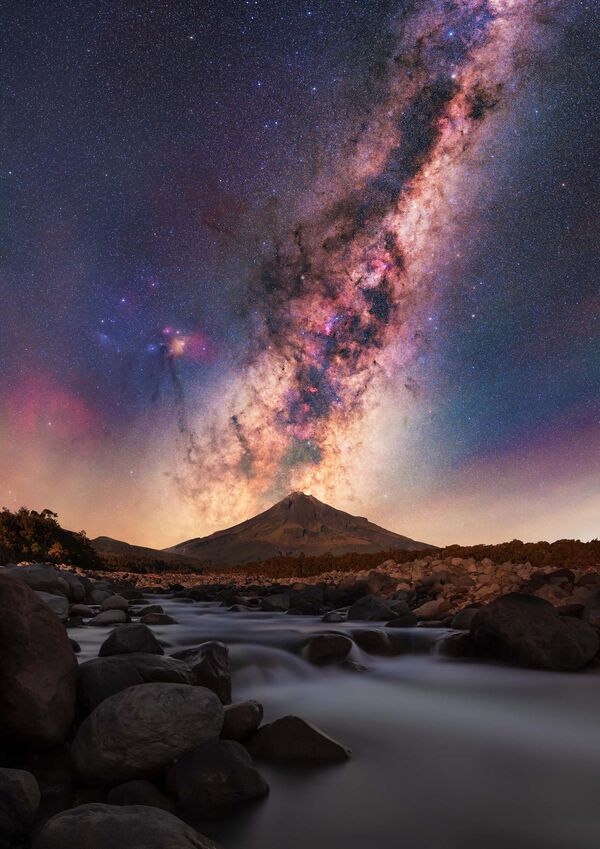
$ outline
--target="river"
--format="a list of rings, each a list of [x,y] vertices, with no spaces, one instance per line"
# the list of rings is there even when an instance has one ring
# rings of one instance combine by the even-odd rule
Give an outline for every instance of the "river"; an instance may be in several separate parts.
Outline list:
[[[441,658],[434,647],[443,632],[427,629],[395,629],[400,655],[384,658],[367,655],[356,648],[351,656],[368,668],[362,673],[312,666],[303,659],[299,649],[309,634],[330,630],[348,632],[374,623],[324,625],[317,618],[276,613],[228,612],[214,604],[148,596],[149,603],[159,603],[179,624],[153,627],[168,652],[210,639],[220,639],[230,647],[235,701],[252,698],[264,704],[265,722],[290,712],[311,721],[352,749],[353,759],[341,765],[292,769],[262,763],[258,765],[272,787],[269,796],[222,821],[197,826],[227,849],[441,849],[597,849],[600,842],[600,673],[567,674],[536,672]],[[71,629],[70,634],[82,646],[81,660],[95,657],[110,628]]]

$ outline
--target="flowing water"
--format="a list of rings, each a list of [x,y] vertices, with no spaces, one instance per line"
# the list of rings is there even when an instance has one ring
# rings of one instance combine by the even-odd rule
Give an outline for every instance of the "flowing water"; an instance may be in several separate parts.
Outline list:
[[[369,656],[356,649],[351,656],[368,668],[364,674],[309,665],[301,655],[300,647],[310,633],[353,630],[351,625],[324,624],[315,617],[245,612],[233,613],[208,603],[192,604],[157,596],[150,601],[160,603],[180,624],[153,628],[168,651],[216,638],[230,645],[235,701],[253,697],[264,705],[266,721],[291,712],[313,722],[352,749],[354,757],[343,765],[294,769],[259,764],[272,789],[268,797],[223,821],[200,825],[200,829],[228,849],[477,849],[598,849],[600,838],[600,675],[595,672],[573,675],[527,671],[468,662],[444,660],[435,653],[435,644],[443,632],[425,629],[397,629],[393,636],[403,654],[385,658]],[[95,656],[110,628],[81,628],[69,632],[82,645],[82,660]]]

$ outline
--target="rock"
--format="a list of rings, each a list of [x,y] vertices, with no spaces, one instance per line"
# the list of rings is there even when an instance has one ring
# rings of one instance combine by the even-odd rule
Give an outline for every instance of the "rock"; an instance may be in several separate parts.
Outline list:
[[[99,653],[99,657],[132,653],[141,653],[163,655],[164,651],[151,629],[142,623],[125,624],[114,629],[101,646]]]
[[[465,607],[452,617],[451,628],[458,630],[470,630],[471,625],[474,618],[480,608],[474,607]]]
[[[379,621],[391,620],[395,614],[387,603],[378,597],[371,595],[367,595],[354,602],[348,612],[348,620]]]
[[[104,590],[95,588],[93,589],[87,594],[86,598],[89,603],[95,605],[99,605],[112,594]]]
[[[169,615],[161,613],[154,613],[150,612],[143,615],[140,620],[142,624],[149,625],[162,625],[177,624],[177,621]]]
[[[345,615],[338,611],[330,611],[323,615],[321,621],[325,623],[340,623],[345,621]]]
[[[477,657],[477,650],[473,639],[469,631],[464,633],[452,634],[445,637],[437,643],[437,651],[441,656],[451,658],[473,658]]]
[[[353,644],[350,638],[342,634],[331,633],[333,634],[320,634],[310,638],[303,648],[304,652],[308,660],[313,663],[322,665],[334,663],[344,660],[352,649]]]
[[[151,782],[147,780],[139,779],[119,785],[111,789],[107,795],[106,799],[108,804],[125,806],[142,805],[156,808],[174,813],[175,809],[174,803]]]
[[[23,581],[0,575],[0,714],[2,718],[0,733],[12,742],[14,738],[41,743],[57,743],[64,739],[74,718],[76,690],[77,661],[63,625],[55,615]]]
[[[80,708],[84,714],[88,714],[99,704],[107,698],[129,687],[145,683],[154,683],[158,682],[196,684],[195,676],[186,664],[173,658],[158,655],[130,653],[130,654],[96,658],[79,665],[78,697]]]
[[[263,598],[261,607],[263,611],[276,612],[286,612],[290,606],[290,592],[283,592],[285,593],[274,594]]]
[[[260,728],[247,745],[250,753],[259,758],[292,762],[335,762],[347,760],[351,755],[351,751],[299,717],[288,715]]]
[[[85,601],[86,595],[86,591],[85,578],[77,576],[65,570],[60,570],[59,574],[62,580],[66,582],[68,586],[68,596],[67,596],[72,603],[80,603]]]
[[[600,631],[600,590],[595,590],[588,595],[583,612],[583,620],[596,629]]]
[[[119,610],[128,611],[129,607],[129,601],[120,595],[110,595],[102,601],[100,606],[102,610]]]
[[[442,613],[449,609],[448,602],[442,598],[437,599],[426,602],[413,610],[413,613],[420,619],[438,619]]]
[[[368,630],[359,630],[353,632],[353,637],[357,645],[364,651],[370,654],[381,655],[388,655],[393,653],[393,646],[387,633],[381,629],[370,629]]]
[[[405,599],[400,599],[390,603],[390,607],[396,619],[397,618],[407,615],[411,612],[408,604]]]
[[[345,671],[357,673],[361,673],[367,671],[367,668],[361,664],[353,660],[345,659],[338,664],[339,667]]]
[[[105,626],[123,624],[127,622],[127,614],[121,610],[108,610],[100,613],[88,621],[88,624],[94,626]]]
[[[171,814],[155,807],[139,806],[115,806],[96,803],[81,806],[62,812],[46,823],[34,842],[33,849],[109,849],[183,849],[217,849],[216,845]]]
[[[71,606],[70,613],[70,617],[77,617],[88,618],[93,615],[91,608],[87,605],[83,604],[75,604]]]
[[[69,642],[75,654],[77,654],[81,652],[81,648],[80,644],[76,641],[70,638],[69,637]]]
[[[142,616],[147,614],[154,613],[163,614],[164,610],[162,606],[155,604],[153,605],[148,605],[142,608],[138,611],[138,615]]]
[[[224,717],[224,722],[221,734],[222,739],[232,740],[240,742],[246,742],[258,728],[263,718],[263,708],[261,704],[253,700],[249,700],[242,702],[232,704],[225,708]]]
[[[303,585],[292,589],[290,596],[290,612],[308,615],[318,615],[324,604],[324,586],[318,585]]]
[[[168,683],[150,683],[131,687],[103,700],[81,724],[72,746],[73,761],[77,773],[83,781],[92,785],[121,783],[131,779],[148,777],[204,740],[218,737],[224,721],[223,708],[215,694],[203,687]]]
[[[39,805],[41,796],[37,781],[31,773],[18,769],[0,768],[0,844],[3,844],[3,839],[20,839],[29,833],[33,825]]]
[[[5,570],[6,574],[23,582],[29,586],[32,590],[57,595],[61,595],[68,599],[71,591],[69,582],[63,573],[48,564],[37,563],[24,566],[15,566]]]
[[[375,596],[386,597],[392,596],[396,589],[397,584],[397,580],[390,575],[384,572],[372,571],[369,575],[367,581],[368,593]]]
[[[228,647],[217,641],[209,641],[196,647],[175,652],[172,656],[187,663],[193,670],[198,684],[211,690],[218,695],[223,704],[231,704],[231,676]]]
[[[55,595],[45,592],[39,591],[35,591],[39,599],[50,608],[49,609],[62,621],[65,622],[69,617],[69,603],[66,597],[59,595]]]
[[[414,613],[410,612],[408,614],[395,618],[391,620],[386,623],[386,627],[391,628],[399,628],[414,627],[417,625],[418,619]]]
[[[478,652],[526,667],[567,671],[582,669],[589,664],[598,651],[600,642],[597,632],[586,622],[570,617],[560,616],[551,604],[537,597],[514,593],[499,598],[477,612],[471,626],[471,634]]]
[[[202,743],[176,761],[167,771],[167,788],[175,798],[179,807],[186,815],[203,818],[212,817],[227,812],[243,803],[262,797],[268,793],[268,784],[254,766],[251,757],[245,748],[238,742],[226,740],[210,740]]]

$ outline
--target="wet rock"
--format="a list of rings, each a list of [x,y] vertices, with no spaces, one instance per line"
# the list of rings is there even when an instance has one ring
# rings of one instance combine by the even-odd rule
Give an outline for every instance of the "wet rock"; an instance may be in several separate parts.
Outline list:
[[[73,617],[90,618],[93,614],[91,608],[85,604],[73,604],[70,609],[70,616]]]
[[[80,726],[72,747],[73,762],[79,777],[86,783],[93,785],[112,785],[133,779],[148,777],[204,740],[218,738],[224,721],[223,708],[215,694],[203,687],[168,683],[150,683],[131,687],[110,697],[99,704]]]
[[[86,599],[89,604],[99,605],[112,594],[105,590],[94,588],[87,594]]]
[[[323,615],[321,621],[325,623],[338,623],[343,622],[347,619],[344,614],[338,611],[330,611]]]
[[[480,608],[474,607],[466,607],[453,616],[451,623],[451,628],[458,630],[470,630],[471,625],[475,616]]]
[[[263,598],[262,601],[261,607],[263,611],[274,612],[287,612],[290,606],[290,592],[283,592],[285,593],[274,594]]]
[[[298,613],[306,615],[318,615],[324,604],[324,586],[316,584],[292,588],[290,595],[290,611],[294,613]]]
[[[588,623],[569,617],[560,616],[551,604],[535,596],[529,596],[514,593],[499,598],[477,612],[471,626],[471,633],[478,652],[526,667],[570,671],[581,669],[588,665],[599,650],[599,638],[597,633]]]
[[[228,647],[218,641],[209,641],[193,648],[186,649],[173,653],[173,657],[183,661],[190,666],[195,675],[198,684],[211,690],[218,695],[223,704],[231,704],[231,676]]]
[[[138,615],[143,616],[151,613],[156,614],[163,614],[164,610],[162,606],[155,604],[151,604],[153,605],[148,605],[142,608],[138,611]]]
[[[162,625],[177,624],[177,621],[169,615],[162,613],[151,613],[153,612],[142,615],[140,620],[142,624],[149,625]]]
[[[60,595],[66,598],[70,597],[71,591],[69,582],[62,572],[47,564],[37,563],[24,566],[15,566],[4,570],[6,574],[23,582],[34,591],[47,593],[55,595]]]
[[[242,702],[232,704],[225,708],[223,728],[221,732],[221,738],[241,742],[246,742],[258,728],[263,718],[263,708],[261,704],[253,700],[249,700]]]
[[[345,659],[338,664],[339,668],[350,672],[359,673],[366,672],[367,668],[363,665],[353,660],[349,659]]]
[[[205,818],[221,815],[248,801],[262,797],[268,793],[268,784],[255,767],[247,750],[238,742],[226,740],[210,740],[202,743],[176,761],[167,771],[167,786],[182,811],[191,816]]]
[[[13,742],[14,738],[43,743],[56,743],[64,739],[74,718],[76,689],[77,661],[63,625],[55,615],[23,581],[0,575],[0,714],[1,718],[0,734]]]
[[[121,610],[107,610],[109,611],[104,611],[89,620],[88,624],[94,626],[104,626],[122,624],[127,623],[127,614]]]
[[[394,614],[395,618],[407,615],[411,612],[408,604],[405,599],[401,599],[390,602],[390,607]]]
[[[600,590],[596,590],[590,593],[584,606],[583,615],[583,620],[596,629],[600,631]]]
[[[247,745],[250,752],[257,758],[301,763],[322,762],[335,762],[347,760],[351,755],[350,750],[315,727],[299,717],[288,715],[264,726],[252,737]]]
[[[441,640],[437,645],[438,652],[441,656],[451,658],[474,658],[478,656],[477,648],[473,639],[470,633],[466,632],[458,634],[451,634]]]
[[[312,663],[322,665],[339,662],[345,659],[351,650],[353,644],[350,638],[342,634],[333,634],[320,634],[310,638],[304,647],[304,652],[308,660]]]
[[[370,654],[379,655],[388,655],[393,653],[393,646],[389,636],[383,629],[370,629],[368,630],[359,630],[353,632],[353,637],[357,645],[364,651]]]
[[[395,618],[386,623],[386,627],[391,628],[402,628],[415,627],[419,621],[417,617],[414,613],[410,612],[406,614]]]
[[[100,606],[102,610],[119,610],[128,611],[129,607],[129,601],[120,595],[111,595],[103,600]]]
[[[151,629],[142,623],[131,623],[114,629],[101,646],[99,653],[100,657],[131,653],[141,653],[162,655],[164,651]]]
[[[348,620],[377,621],[383,621],[393,619],[394,613],[389,604],[377,597],[372,595],[367,595],[352,604],[348,612]]]
[[[111,789],[107,795],[106,800],[108,804],[124,806],[141,805],[153,807],[173,813],[175,812],[175,804],[151,782],[147,780],[139,779],[119,785]]]
[[[0,768],[0,845],[5,840],[9,840],[22,838],[30,832],[34,822],[41,798],[39,786],[34,776],[27,771],[16,769]]]
[[[168,812],[155,807],[139,806],[115,806],[96,803],[85,805],[63,812],[46,823],[33,844],[33,849],[98,849],[122,849],[126,847],[133,849],[198,849],[217,849],[216,845]]]
[[[77,654],[81,652],[81,648],[80,644],[76,641],[70,638],[69,637],[69,642],[75,654]]]
[[[69,617],[69,603],[66,597],[59,595],[55,595],[45,592],[35,591],[38,597],[61,621],[65,622]]]

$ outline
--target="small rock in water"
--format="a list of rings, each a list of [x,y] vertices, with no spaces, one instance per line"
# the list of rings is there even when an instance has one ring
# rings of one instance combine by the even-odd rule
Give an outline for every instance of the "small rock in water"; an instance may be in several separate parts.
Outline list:
[[[264,726],[251,738],[248,744],[249,751],[258,758],[294,762],[316,763],[337,762],[347,760],[351,755],[350,750],[301,718],[289,715]]]
[[[321,621],[325,623],[340,623],[345,621],[346,616],[338,611],[330,611],[322,616]]]
[[[162,625],[177,624],[176,620],[167,614],[151,612],[143,615],[140,620],[142,624],[151,625]]]
[[[196,676],[197,683],[201,686],[206,687],[218,695],[223,704],[231,704],[231,676],[228,647],[219,641],[209,641],[196,647],[175,652],[172,657],[182,660],[190,666]]]
[[[168,812],[155,807],[141,806],[122,806],[93,803],[62,812],[46,823],[34,842],[33,849],[118,849],[143,849],[211,849],[217,849],[214,843]]]
[[[82,604],[73,604],[70,609],[70,617],[77,617],[88,618],[93,615],[91,609],[88,605]]]
[[[393,646],[389,636],[385,631],[381,629],[375,630],[358,630],[353,632],[354,639],[358,646],[369,654],[380,655],[388,655],[393,653]]]
[[[27,771],[16,769],[0,768],[0,844],[3,845],[3,839],[19,839],[27,835],[32,828],[39,805],[41,796],[38,784],[34,776]]]
[[[111,595],[102,601],[100,606],[102,610],[120,610],[127,611],[129,608],[129,601],[120,595]]]
[[[419,621],[417,617],[414,613],[409,613],[396,618],[391,620],[386,623],[386,627],[393,628],[404,628],[415,627]]]
[[[100,613],[87,622],[89,625],[98,626],[105,626],[110,625],[123,624],[127,622],[127,614],[121,610],[108,610]]]
[[[151,782],[147,780],[140,779],[127,782],[111,789],[107,795],[107,803],[111,805],[131,806],[132,805],[143,805],[157,808],[175,813],[175,804]]]
[[[99,653],[100,657],[131,653],[141,653],[163,655],[164,651],[151,629],[142,623],[125,624],[113,630],[101,646]]]
[[[313,663],[323,665],[338,662],[344,660],[352,649],[352,640],[348,637],[342,634],[320,634],[313,637],[304,645],[304,652],[308,660]]]
[[[145,606],[138,611],[138,615],[143,616],[152,613],[163,614],[164,610],[162,606],[155,604]]]
[[[390,606],[383,600],[375,596],[368,595],[362,597],[349,608],[348,615],[348,620],[379,621],[391,620],[394,616],[394,613]]]
[[[242,702],[232,704],[225,708],[224,723],[221,733],[221,738],[241,742],[246,742],[258,728],[263,718],[263,708],[261,704],[253,700],[249,700]]]
[[[167,783],[169,791],[176,799],[179,807],[188,815],[202,818],[218,816],[245,802],[262,797],[268,793],[268,784],[255,767],[247,750],[238,742],[226,740],[210,740],[202,743],[178,759],[167,771]]]

